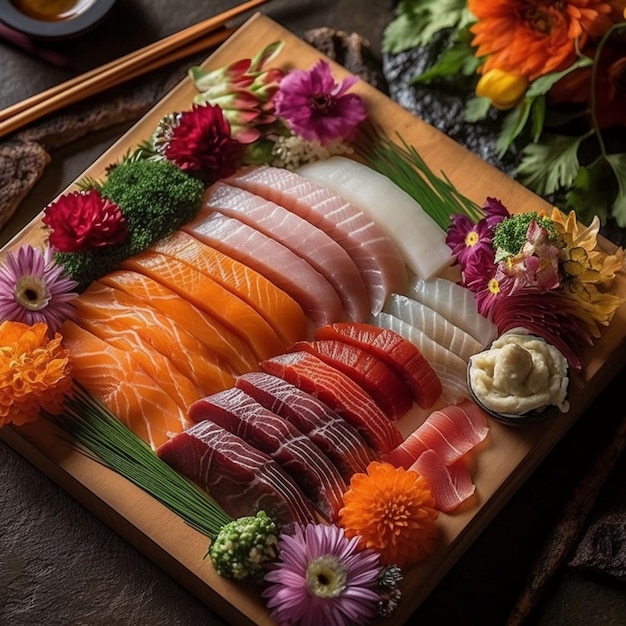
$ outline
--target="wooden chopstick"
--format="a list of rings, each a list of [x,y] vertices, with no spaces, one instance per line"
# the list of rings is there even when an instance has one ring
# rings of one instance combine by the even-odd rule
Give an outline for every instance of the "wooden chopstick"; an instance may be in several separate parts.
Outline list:
[[[250,0],[231,9],[122,57],[71,79],[4,109],[0,113],[0,138],[48,114],[133,78],[137,77],[162,66],[218,44],[225,40],[233,31],[223,28],[228,21],[262,4],[268,0]]]

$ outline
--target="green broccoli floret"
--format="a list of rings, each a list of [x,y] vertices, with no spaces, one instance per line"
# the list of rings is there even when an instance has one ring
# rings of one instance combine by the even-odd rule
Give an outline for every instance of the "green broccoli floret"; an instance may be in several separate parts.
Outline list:
[[[277,555],[276,546],[278,539],[278,530],[275,524],[264,511],[260,511],[254,516],[248,516],[239,518],[225,525],[211,544],[208,553],[218,574],[224,577],[236,580],[244,580],[261,581],[265,572],[265,564],[275,559]]]
[[[526,239],[529,224],[534,220],[542,227],[548,231],[550,240],[554,240],[558,236],[554,223],[550,218],[538,216],[537,212],[531,212],[512,215],[496,225],[494,234],[493,243],[496,253],[496,259],[503,259],[510,255],[514,255],[519,253]]]

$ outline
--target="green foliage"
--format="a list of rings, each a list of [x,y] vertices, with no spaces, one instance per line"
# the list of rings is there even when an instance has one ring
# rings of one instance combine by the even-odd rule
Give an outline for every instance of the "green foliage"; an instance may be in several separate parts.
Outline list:
[[[518,254],[526,239],[529,224],[534,220],[541,226],[547,229],[551,237],[556,236],[556,231],[553,223],[549,218],[543,217],[539,217],[536,212],[528,212],[514,215],[497,224],[494,233],[493,243],[496,250],[496,258],[501,259],[507,256]]]
[[[486,119],[491,108],[491,102],[489,98],[475,96],[467,102],[464,112],[464,120],[469,123],[477,122]]]

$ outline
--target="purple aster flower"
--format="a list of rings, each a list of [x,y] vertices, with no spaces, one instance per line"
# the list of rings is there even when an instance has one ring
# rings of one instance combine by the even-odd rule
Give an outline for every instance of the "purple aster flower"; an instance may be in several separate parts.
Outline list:
[[[298,624],[302,626],[339,626],[353,624],[365,625],[376,617],[379,599],[378,580],[380,570],[378,554],[371,550],[358,551],[358,536],[348,540],[342,528],[333,525],[309,524],[304,529],[297,525],[293,536],[281,535],[278,546],[279,560],[265,576],[265,581],[270,584],[263,593],[273,617],[279,624]]]
[[[74,308],[71,302],[77,295],[73,290],[79,284],[65,275],[63,267],[54,261],[52,252],[49,246],[42,250],[27,244],[19,248],[16,254],[8,252],[5,263],[0,266],[0,320],[16,321],[32,325],[38,322],[47,323],[50,333],[56,332],[65,320],[74,317]]]
[[[275,100],[276,114],[284,119],[294,133],[310,141],[318,141],[323,145],[338,139],[349,139],[357,127],[367,116],[365,107],[359,95],[345,93],[358,81],[357,77],[346,78],[340,84],[334,81],[328,62],[320,59],[310,71],[293,70],[282,79]]]
[[[446,242],[455,256],[463,271],[465,271],[467,265],[471,265],[476,258],[484,259],[485,255],[493,253],[492,242],[492,234],[486,219],[482,219],[476,224],[465,215],[459,214],[452,217],[452,221],[447,231]]]
[[[487,216],[485,218],[489,227],[492,228],[497,224],[510,216],[510,214],[506,207],[498,199],[488,196],[482,208]]]

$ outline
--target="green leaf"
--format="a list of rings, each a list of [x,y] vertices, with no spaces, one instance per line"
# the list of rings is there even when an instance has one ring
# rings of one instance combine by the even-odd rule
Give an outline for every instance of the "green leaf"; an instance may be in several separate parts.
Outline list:
[[[473,75],[480,64],[480,60],[475,57],[473,49],[467,41],[455,40],[440,56],[432,66],[411,80],[410,84],[422,83],[420,84],[428,83],[434,79],[451,76],[458,74],[469,75]]]
[[[545,96],[539,96],[533,100],[530,106],[531,132],[532,141],[536,143],[539,139],[544,127],[547,105]]]
[[[491,101],[489,98],[479,97],[474,97],[467,102],[464,113],[464,120],[469,123],[474,123],[485,119],[487,116],[491,107]]]
[[[607,155],[606,160],[612,169],[616,179],[617,187],[617,194],[613,202],[611,212],[617,223],[622,228],[626,226],[626,153]]]
[[[500,134],[496,143],[497,154],[500,157],[505,153],[513,142],[522,132],[526,124],[530,114],[530,104],[528,100],[524,99],[504,117]]]
[[[541,76],[532,82],[526,93],[526,97],[532,98],[537,96],[544,95],[549,91],[551,87],[563,77],[577,69],[589,66],[593,64],[593,60],[588,57],[580,57],[570,66],[564,70],[558,72],[554,72]]]
[[[608,183],[608,178],[611,174],[605,158],[601,156],[588,166],[581,166],[573,182],[572,187],[566,196],[566,204],[575,211],[579,219],[588,225],[596,214],[602,223],[605,223],[610,212],[610,200],[606,190],[611,187]],[[622,215],[622,227],[626,221]]]

